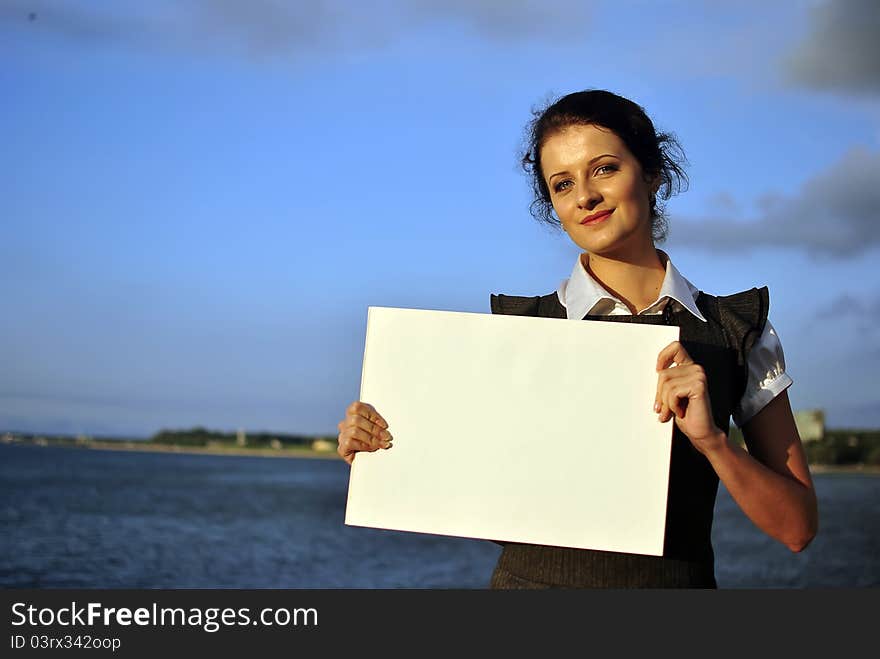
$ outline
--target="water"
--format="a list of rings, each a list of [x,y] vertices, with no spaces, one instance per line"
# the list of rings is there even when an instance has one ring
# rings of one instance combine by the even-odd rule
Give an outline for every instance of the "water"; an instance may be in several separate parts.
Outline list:
[[[501,548],[486,541],[348,527],[343,522],[349,469],[342,461],[104,451],[8,445],[0,447],[0,587],[29,588],[485,588]],[[820,501],[821,531],[809,549],[796,555],[760,533],[739,510],[723,488],[719,494],[715,524],[716,569],[719,587],[853,587],[880,586],[880,476],[849,474],[817,474],[815,480]]]

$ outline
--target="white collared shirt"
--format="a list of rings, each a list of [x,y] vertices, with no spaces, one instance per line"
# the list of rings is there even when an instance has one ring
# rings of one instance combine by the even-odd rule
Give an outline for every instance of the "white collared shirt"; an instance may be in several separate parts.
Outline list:
[[[734,411],[733,419],[737,426],[741,427],[778,395],[794,382],[785,371],[784,355],[779,337],[768,318],[762,334],[748,354],[748,377],[744,395]],[[631,315],[625,304],[599,284],[585,268],[579,255],[570,277],[562,281],[557,291],[558,300],[566,309],[567,318],[581,320],[587,315]],[[639,316],[661,314],[666,304],[673,300],[701,321],[707,322],[695,303],[699,290],[681,275],[664,252],[657,250],[666,261],[666,272],[657,300],[639,312]]]

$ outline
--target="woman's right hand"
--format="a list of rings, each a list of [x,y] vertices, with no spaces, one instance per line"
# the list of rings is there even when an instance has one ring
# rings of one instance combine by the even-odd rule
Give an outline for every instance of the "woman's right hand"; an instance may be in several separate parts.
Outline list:
[[[393,437],[387,430],[388,424],[371,404],[360,401],[355,401],[350,404],[346,410],[345,418],[337,426],[339,431],[337,453],[351,466],[355,455],[358,451],[367,451],[372,452],[381,448],[386,449],[391,448]]]

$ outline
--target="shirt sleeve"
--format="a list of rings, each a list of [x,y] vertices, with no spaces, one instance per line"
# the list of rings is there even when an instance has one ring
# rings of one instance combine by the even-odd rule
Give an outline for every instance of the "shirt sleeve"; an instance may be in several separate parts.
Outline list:
[[[746,423],[778,395],[788,388],[794,382],[785,371],[785,362],[782,346],[775,329],[768,319],[765,324],[764,331],[750,351],[748,357],[748,376],[744,394],[733,414],[733,420],[740,429]]]

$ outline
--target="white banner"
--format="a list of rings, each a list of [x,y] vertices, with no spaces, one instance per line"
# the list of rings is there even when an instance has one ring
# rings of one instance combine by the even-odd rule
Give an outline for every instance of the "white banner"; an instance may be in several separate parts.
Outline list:
[[[357,454],[351,469],[345,524],[456,536],[656,555],[662,555],[673,421],[661,425],[653,408],[657,383],[656,362],[660,350],[679,337],[679,327],[376,307],[369,307],[360,399],[373,405],[388,422],[394,441],[391,449]]]

